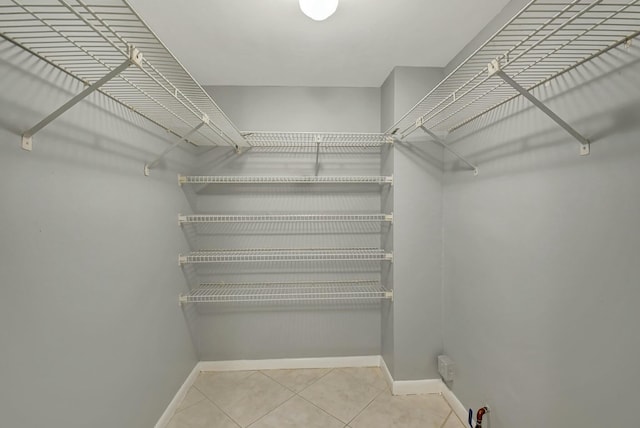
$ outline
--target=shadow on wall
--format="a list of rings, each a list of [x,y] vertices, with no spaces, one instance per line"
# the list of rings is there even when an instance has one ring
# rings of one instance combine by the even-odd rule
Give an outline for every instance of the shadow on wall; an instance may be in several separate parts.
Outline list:
[[[86,164],[112,171],[115,164],[124,166],[116,170],[120,174],[125,173],[130,162],[139,163],[141,174],[144,164],[164,149],[166,145],[175,142],[175,137],[107,96],[97,93],[83,100],[34,136],[34,149],[31,156],[46,156],[61,162]],[[0,45],[0,68],[2,76],[2,94],[0,104],[11,107],[0,114],[0,127],[15,135],[15,145],[19,146],[21,134],[84,89],[84,84],[4,40]],[[188,168],[192,162],[173,156],[171,162],[173,167]],[[184,144],[178,151],[188,155],[194,153],[194,148]],[[48,140],[56,141],[48,145]],[[158,144],[148,144],[154,140]],[[160,163],[160,168],[167,165]]]
[[[428,139],[422,138],[419,139],[411,139],[411,141],[405,142],[399,142],[395,143],[398,151],[405,153],[410,160],[424,167],[430,167],[431,170],[435,169],[440,174],[445,166],[442,157],[442,149],[434,142]],[[435,151],[437,149],[439,156],[436,156]]]
[[[628,51],[624,48],[619,48],[573,70],[534,90],[534,94],[592,142],[592,155],[606,155],[607,137],[635,129],[640,121],[640,94],[637,89],[640,85],[639,59],[630,60],[640,55],[640,47],[633,47]],[[553,168],[573,163],[579,152],[579,143],[521,96],[480,117],[451,134],[447,142],[479,165],[480,174],[479,178],[533,169],[539,170],[542,159],[545,168]],[[509,170],[492,171],[487,166],[500,160],[514,157],[514,163]],[[555,156],[550,153],[548,158],[545,150],[559,146],[566,147],[568,153],[554,151]],[[447,165],[447,170],[455,170],[456,163]]]

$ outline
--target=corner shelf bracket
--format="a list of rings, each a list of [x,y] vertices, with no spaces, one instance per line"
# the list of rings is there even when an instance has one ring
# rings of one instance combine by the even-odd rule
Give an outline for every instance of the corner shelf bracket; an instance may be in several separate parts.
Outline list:
[[[142,68],[142,64],[143,56],[141,52],[133,46],[129,44],[128,49],[128,58],[123,62],[97,81],[90,85],[81,92],[22,134],[21,147],[27,151],[32,151],[33,141],[33,137],[36,133],[63,114],[89,95],[97,90],[106,83],[119,75],[131,65],[135,65]]]
[[[441,146],[446,150],[455,156],[471,168],[471,169],[476,177],[478,174],[478,167],[474,164],[469,161],[463,156],[455,150],[448,145],[443,139],[438,136],[433,132],[425,127],[422,122],[423,118],[424,117],[420,117],[416,123],[416,125],[432,138],[435,142]]]
[[[193,128],[187,133],[181,137],[176,140],[173,144],[168,147],[153,160],[149,162],[144,165],[144,175],[149,176],[151,170],[158,166],[158,165],[167,154],[175,149],[179,145],[184,141],[188,142],[188,138],[195,133],[201,128],[205,125],[209,125],[210,121],[209,117],[205,114],[204,114],[200,123]]]
[[[494,76],[494,75],[499,77],[506,83],[515,89],[519,93],[531,102],[536,107],[555,122],[577,140],[580,145],[580,155],[584,156],[590,154],[590,141],[566,122],[550,109],[546,105],[504,72],[498,59],[493,59],[487,66],[489,77]]]

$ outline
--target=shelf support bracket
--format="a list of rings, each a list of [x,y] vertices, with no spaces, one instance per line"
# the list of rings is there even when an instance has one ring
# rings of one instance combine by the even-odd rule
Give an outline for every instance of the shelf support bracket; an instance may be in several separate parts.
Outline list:
[[[423,125],[419,125],[419,128],[429,135],[435,142],[441,146],[446,150],[455,156],[470,167],[473,171],[474,175],[478,176],[478,167],[474,164],[469,161],[455,150],[448,145],[445,141]]]
[[[315,137],[316,147],[316,155],[315,170],[315,174],[316,178],[318,176],[320,167],[319,160],[320,145],[322,141],[322,137],[321,136],[317,136]]]
[[[22,141],[21,146],[23,150],[32,151],[32,139],[35,134],[89,95],[120,74],[130,66],[134,64],[142,68],[142,61],[143,57],[140,51],[133,46],[129,46],[128,58],[117,67],[112,70],[100,79],[89,86],[39,122],[22,134]]]
[[[559,125],[580,143],[580,155],[588,155],[590,152],[590,141],[581,134],[546,106],[543,102],[539,100],[532,94],[509,76],[502,70],[499,60],[495,59],[488,64],[488,70],[489,76],[497,75],[499,77],[523,96],[528,99],[531,103]]]
[[[149,176],[151,170],[158,166],[158,165],[166,155],[174,149],[184,141],[188,141],[188,138],[196,132],[203,126],[209,124],[209,119],[207,115],[203,115],[201,122],[187,133],[176,140],[173,144],[168,147],[162,152],[153,160],[149,162],[144,165],[144,175]]]

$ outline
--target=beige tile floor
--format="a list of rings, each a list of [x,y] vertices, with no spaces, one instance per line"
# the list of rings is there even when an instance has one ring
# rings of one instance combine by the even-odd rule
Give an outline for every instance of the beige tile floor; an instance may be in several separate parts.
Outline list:
[[[330,369],[271,370],[232,372],[202,372],[183,400],[167,428],[236,428],[240,427],[263,428],[419,428],[466,428],[440,394],[402,396],[392,396],[379,368],[341,368]]]

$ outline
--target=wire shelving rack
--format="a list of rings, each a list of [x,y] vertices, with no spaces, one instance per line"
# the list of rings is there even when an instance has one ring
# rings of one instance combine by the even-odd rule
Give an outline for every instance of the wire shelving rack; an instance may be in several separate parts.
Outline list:
[[[188,176],[178,175],[179,184],[281,184],[382,184],[393,184],[393,176]]]
[[[204,214],[182,215],[178,215],[179,224],[224,223],[269,223],[292,222],[306,223],[307,222],[393,222],[393,214],[377,214],[268,214],[234,215]]]
[[[513,86],[495,75],[497,71],[503,72],[520,86],[529,91],[582,64],[612,49],[629,43],[640,34],[640,0],[625,1],[617,0],[533,0],[435,87],[387,131],[405,137],[422,127],[436,133],[451,132],[521,94]]]
[[[330,302],[341,301],[372,301],[393,298],[393,292],[387,289],[377,281],[357,280],[353,281],[324,281],[302,282],[220,283],[206,283],[179,297],[180,303],[230,303],[253,302],[287,302],[320,301]]]
[[[313,132],[277,132],[255,131],[244,131],[242,134],[249,145],[253,147],[314,147],[319,146],[324,148],[331,147],[358,147],[362,148],[379,147],[385,144],[390,144],[394,142],[394,137],[390,135],[382,133],[345,133]]]
[[[313,262],[336,261],[393,261],[393,254],[378,248],[325,248],[303,249],[219,249],[195,251],[185,255],[180,254],[178,260],[180,265],[210,263],[251,263],[274,262]]]
[[[39,0],[0,0],[0,36],[107,96],[162,127],[168,131],[197,145],[230,145],[237,148],[249,146],[238,130],[218,106],[170,52],[125,0],[102,0],[95,2],[80,0],[43,1]],[[39,129],[26,133],[27,139]]]

